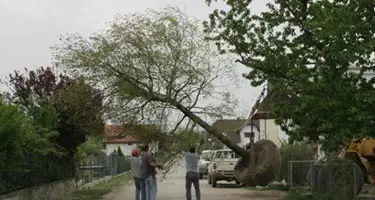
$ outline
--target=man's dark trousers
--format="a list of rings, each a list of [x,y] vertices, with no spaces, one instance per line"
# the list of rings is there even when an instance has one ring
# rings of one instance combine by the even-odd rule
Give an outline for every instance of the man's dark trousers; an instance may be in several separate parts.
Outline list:
[[[195,189],[196,195],[196,199],[199,200],[200,200],[200,191],[199,180],[199,176],[198,172],[187,172],[186,175],[186,199],[188,200],[192,200],[191,193],[191,185],[193,184]]]
[[[136,188],[135,200],[142,200],[146,200],[145,179],[143,178],[138,178],[134,177],[134,180]],[[141,199],[140,198],[141,196]]]

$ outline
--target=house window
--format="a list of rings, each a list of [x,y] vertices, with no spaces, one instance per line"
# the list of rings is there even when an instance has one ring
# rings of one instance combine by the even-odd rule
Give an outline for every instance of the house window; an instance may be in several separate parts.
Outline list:
[[[253,132],[245,132],[244,134],[245,138],[248,138],[255,137],[255,133]]]

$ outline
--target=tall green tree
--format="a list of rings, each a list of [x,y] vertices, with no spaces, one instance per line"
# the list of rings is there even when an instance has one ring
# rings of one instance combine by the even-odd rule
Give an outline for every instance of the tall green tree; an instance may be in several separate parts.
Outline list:
[[[86,136],[90,134],[103,134],[104,125],[102,117],[103,109],[102,101],[103,97],[100,91],[90,86],[82,78],[73,79],[65,75],[55,75],[51,68],[44,68],[42,67],[35,70],[26,70],[26,73],[15,72],[9,76],[8,86],[12,89],[13,93],[10,95],[12,102],[20,104],[25,111],[34,121],[34,123],[39,125],[40,129],[47,131],[57,131],[58,133],[54,140],[62,147],[66,150],[69,156],[73,157],[76,151],[78,146],[86,141]]]
[[[22,111],[18,106],[14,105],[6,104],[0,99],[0,136],[1,141],[0,148],[0,168],[5,171],[8,169],[23,169],[22,163],[24,164],[23,159],[24,161],[23,154],[25,149],[28,145],[26,144],[28,143],[27,138],[34,138],[33,133],[34,135],[35,131],[27,119],[26,115]]]
[[[59,118],[58,129],[57,129],[60,134],[57,140],[57,142],[63,146],[71,155],[75,154],[78,146],[86,141],[89,135],[96,135],[103,136],[104,132],[103,107],[103,94],[98,90],[93,88],[82,79],[73,79],[63,88],[57,89],[53,97],[55,105]]]
[[[2,172],[0,175],[0,194],[6,193],[25,187],[30,186],[30,182],[24,178],[28,176],[31,169],[30,165],[36,166],[37,160],[33,160],[33,164],[29,162],[30,156],[35,156],[40,155],[44,156],[51,155],[61,155],[61,150],[57,144],[53,140],[56,136],[56,132],[45,129],[40,129],[43,127],[41,126],[33,120],[42,120],[41,115],[35,115],[35,119],[30,119],[29,117],[20,106],[0,99],[0,141],[1,139],[0,148],[0,171]],[[34,112],[43,113],[40,111],[44,108],[35,108]],[[32,180],[36,182],[38,180]]]
[[[150,10],[143,14],[128,15],[119,17],[111,23],[108,29],[92,36],[88,39],[81,36],[73,35],[63,38],[62,44],[56,46],[55,51],[57,64],[73,72],[79,72],[93,82],[104,86],[108,95],[108,103],[111,103],[117,116],[121,116],[130,121],[153,122],[163,119],[170,114],[170,111],[177,111],[183,115],[177,120],[175,128],[171,128],[173,133],[185,119],[189,119],[206,130],[240,155],[247,158],[247,152],[207,123],[199,116],[206,115],[217,116],[229,114],[233,114],[233,101],[228,90],[220,90],[220,80],[225,81],[229,84],[234,83],[231,79],[233,70],[228,64],[228,56],[218,54],[214,46],[204,39],[204,33],[197,20],[192,19],[174,8],[167,8],[160,11]],[[204,104],[203,99],[218,100],[219,104]],[[170,116],[169,123],[174,119]]]
[[[374,135],[374,114],[375,92],[374,88],[375,78],[363,79],[363,72],[374,70],[375,64],[372,56],[375,45],[375,2],[371,0],[352,1],[348,0],[339,0],[335,1],[325,0],[316,1],[310,0],[276,0],[267,4],[267,9],[259,14],[252,13],[252,0],[243,0],[237,1],[225,0],[228,9],[214,10],[210,15],[210,20],[205,23],[205,29],[210,35],[210,39],[216,41],[218,47],[222,53],[232,52],[238,55],[238,61],[252,70],[244,76],[251,81],[253,86],[257,86],[266,82],[271,86],[270,91],[273,101],[273,115],[276,120],[289,135],[292,140],[308,139],[321,142],[326,149],[336,149],[355,138],[369,137]],[[355,68],[359,73],[350,73],[350,68]],[[205,0],[209,5],[215,1]]]

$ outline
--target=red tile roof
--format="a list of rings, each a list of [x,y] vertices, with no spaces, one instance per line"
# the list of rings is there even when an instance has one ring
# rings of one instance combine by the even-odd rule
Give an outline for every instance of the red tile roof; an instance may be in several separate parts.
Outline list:
[[[110,144],[121,143],[136,143],[137,141],[135,137],[136,136],[130,135],[130,133],[128,131],[124,130],[123,126],[119,125],[105,125],[105,134],[104,143]]]
[[[139,141],[137,141],[135,129],[126,129],[125,126],[121,125],[105,125],[105,132],[104,143],[108,144],[129,143],[139,143]],[[153,128],[154,126],[155,125],[144,124],[142,125],[138,125],[142,128]],[[142,129],[142,130],[144,130],[146,129]],[[141,129],[137,129],[140,130],[141,130]]]

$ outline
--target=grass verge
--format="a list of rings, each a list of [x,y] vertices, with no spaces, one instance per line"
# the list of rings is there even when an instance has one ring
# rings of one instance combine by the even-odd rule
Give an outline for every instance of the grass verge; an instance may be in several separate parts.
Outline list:
[[[103,196],[106,194],[110,193],[114,189],[120,186],[126,185],[128,182],[130,178],[130,174],[128,173],[124,173],[124,174],[116,176],[105,182],[101,183],[98,184],[90,188],[80,189],[77,190],[73,192],[70,196],[62,198],[58,200],[102,200]]]
[[[333,198],[326,195],[320,194],[316,194],[312,195],[312,194],[302,190],[303,191],[291,191],[288,196],[287,196],[282,200],[331,200],[336,199],[338,198]],[[342,199],[347,199],[345,198],[339,198]]]

